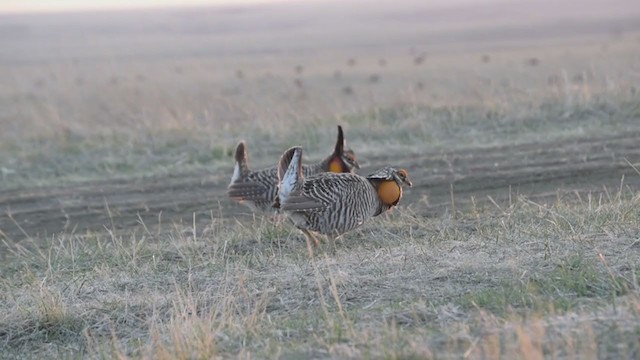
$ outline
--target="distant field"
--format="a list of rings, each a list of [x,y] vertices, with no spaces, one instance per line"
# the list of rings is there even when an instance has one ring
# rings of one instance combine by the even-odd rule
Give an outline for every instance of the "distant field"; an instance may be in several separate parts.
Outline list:
[[[0,358],[42,357],[135,358],[381,358],[640,358],[640,145],[640,5],[620,0],[604,7],[596,1],[552,3],[492,3],[446,7],[406,1],[395,4],[270,5],[94,14],[0,15],[0,349]],[[300,233],[285,224],[274,224],[225,198],[233,163],[232,152],[239,139],[247,140],[252,167],[271,166],[286,147],[302,144],[311,161],[329,154],[338,123],[344,125],[348,145],[356,151],[365,173],[387,164],[406,167],[414,184],[397,209],[344,236],[334,250],[321,246],[310,260]]]

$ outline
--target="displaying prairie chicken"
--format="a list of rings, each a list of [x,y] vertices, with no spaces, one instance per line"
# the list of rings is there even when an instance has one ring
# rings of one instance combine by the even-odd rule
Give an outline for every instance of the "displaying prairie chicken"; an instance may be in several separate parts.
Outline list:
[[[353,174],[322,173],[307,177],[304,176],[301,163],[302,147],[293,147],[283,154],[278,166],[279,192],[273,207],[279,208],[290,217],[296,227],[304,233],[308,240],[312,240],[317,245],[317,240],[313,232],[327,235],[332,244],[336,237],[363,224],[367,219],[377,216],[397,205],[402,196],[404,185],[412,186],[406,170],[386,167],[365,177]]]
[[[251,171],[248,166],[248,159],[245,141],[241,141],[237,146],[235,153],[235,167],[228,190],[228,196],[232,199],[240,202],[248,206],[254,211],[267,211],[274,210],[272,206],[276,197],[278,189],[278,179],[277,166],[256,171]],[[333,154],[315,164],[303,166],[301,170],[306,177],[319,173],[325,172],[348,173],[360,168],[354,153],[351,149],[346,148],[342,127],[338,125],[338,135]]]

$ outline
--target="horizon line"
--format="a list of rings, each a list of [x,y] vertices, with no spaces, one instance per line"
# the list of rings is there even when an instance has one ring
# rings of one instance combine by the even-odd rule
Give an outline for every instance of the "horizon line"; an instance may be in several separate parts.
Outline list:
[[[144,4],[127,4],[123,3],[112,5],[105,4],[101,5],[79,6],[54,6],[50,7],[32,6],[23,6],[19,5],[14,8],[2,8],[0,5],[0,16],[13,15],[36,15],[86,13],[107,12],[134,11],[157,10],[200,8],[233,7],[241,7],[257,5],[272,5],[290,3],[298,3],[298,1],[290,0],[222,0],[214,2],[208,1],[176,2],[157,2],[153,4],[146,3]],[[316,2],[319,0],[311,0],[307,2]]]

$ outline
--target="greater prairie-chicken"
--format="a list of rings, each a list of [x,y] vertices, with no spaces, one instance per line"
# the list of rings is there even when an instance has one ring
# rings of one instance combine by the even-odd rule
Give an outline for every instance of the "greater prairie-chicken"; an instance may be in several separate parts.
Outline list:
[[[241,141],[237,146],[235,153],[235,167],[228,190],[229,197],[246,205],[254,211],[273,211],[272,206],[277,195],[278,181],[277,166],[256,171],[251,171],[248,166],[248,159],[245,141]],[[315,164],[303,166],[301,170],[306,177],[319,173],[328,172],[348,173],[360,168],[354,152],[346,147],[342,126],[338,126],[338,135],[333,154]]]
[[[274,206],[282,211],[293,221],[294,225],[304,233],[308,240],[312,240],[316,246],[318,242],[313,232],[327,235],[331,243],[340,235],[361,225],[368,219],[379,215],[397,205],[402,196],[404,185],[412,186],[406,170],[385,167],[365,177],[354,174],[319,173],[305,178],[301,161],[302,147],[293,147],[283,154],[278,166],[279,190]]]

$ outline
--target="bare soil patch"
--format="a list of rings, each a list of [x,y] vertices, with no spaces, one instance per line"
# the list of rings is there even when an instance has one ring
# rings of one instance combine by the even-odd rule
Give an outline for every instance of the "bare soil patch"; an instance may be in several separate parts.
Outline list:
[[[640,161],[640,131],[548,142],[429,153],[396,161],[400,156],[395,156],[392,164],[408,168],[415,186],[407,191],[403,204],[431,216],[450,210],[454,201],[454,206],[464,206],[473,198],[480,202],[492,199],[498,202],[508,201],[508,197],[522,195],[539,199],[553,198],[567,194],[574,196],[587,192],[605,192],[618,189],[622,185],[638,188],[640,177],[629,164]],[[219,173],[194,173],[130,180],[98,181],[62,186],[24,188],[0,192],[0,230],[10,243],[29,237],[48,236],[60,232],[100,231],[106,228],[118,231],[140,226],[142,222],[149,227],[177,222],[192,223],[206,220],[213,214],[217,217],[247,217],[252,216],[246,208],[233,203],[226,196],[226,188],[231,171],[230,166],[227,172]],[[365,173],[389,162],[388,158],[368,158],[370,166],[360,172]]]

